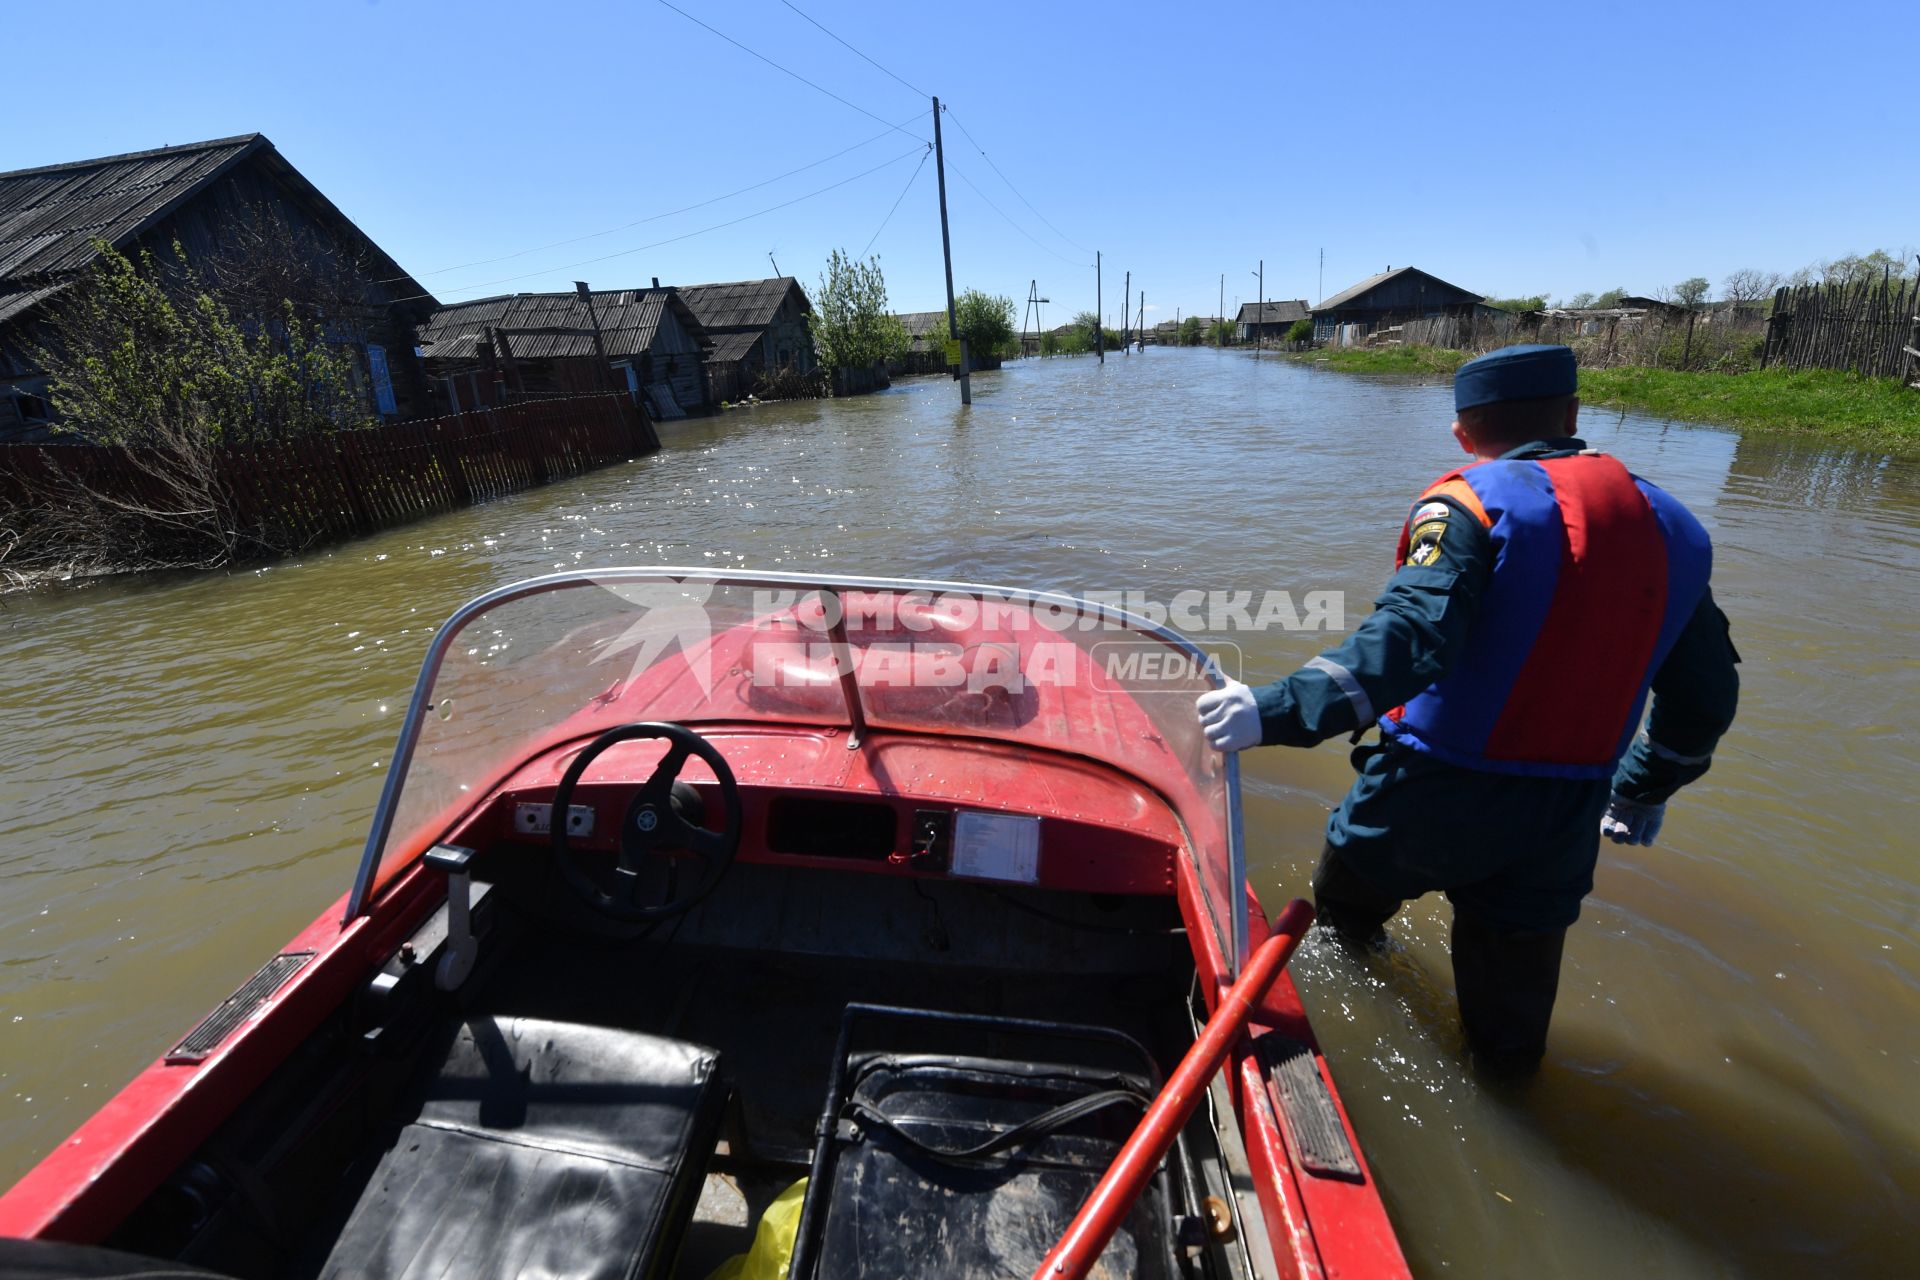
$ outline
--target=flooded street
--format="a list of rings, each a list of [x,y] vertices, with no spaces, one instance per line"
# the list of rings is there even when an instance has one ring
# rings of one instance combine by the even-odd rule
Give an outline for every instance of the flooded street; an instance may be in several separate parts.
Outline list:
[[[480,590],[557,568],[654,564],[923,576],[1074,591],[1344,590],[1348,625],[1358,623],[1390,569],[1399,522],[1424,484],[1456,463],[1448,388],[1356,377],[1238,353],[1157,349],[1128,357],[1037,360],[977,379],[970,413],[946,379],[919,379],[865,400],[763,406],[664,428],[660,455],[257,570],[53,588],[0,602],[0,1180],[11,1181],[347,888],[429,630]],[[1581,434],[1690,504],[1716,538],[1715,591],[1744,659],[1741,715],[1708,777],[1676,798],[1656,848],[1604,847],[1595,892],[1570,937],[1547,1069],[1525,1097],[1492,1097],[1463,1072],[1441,899],[1427,898],[1393,924],[1391,953],[1365,965],[1314,942],[1294,969],[1415,1273],[1424,1276],[1909,1275],[1920,1245],[1920,851],[1910,794],[1920,753],[1920,464],[1589,410]],[[1305,890],[1327,813],[1351,779],[1343,744],[1307,752],[1267,749],[1246,756],[1248,844],[1268,909]],[[1324,633],[1236,633],[1251,683],[1275,678],[1332,642]]]

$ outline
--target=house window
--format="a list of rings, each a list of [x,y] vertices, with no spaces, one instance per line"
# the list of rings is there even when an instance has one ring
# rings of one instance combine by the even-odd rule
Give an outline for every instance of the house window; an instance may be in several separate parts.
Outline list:
[[[13,397],[19,418],[23,422],[29,424],[44,424],[50,421],[50,412],[48,402],[40,396],[19,392]]]
[[[369,373],[378,410],[383,415],[397,415],[398,411],[388,367],[385,347],[378,344],[368,344],[366,350]]]

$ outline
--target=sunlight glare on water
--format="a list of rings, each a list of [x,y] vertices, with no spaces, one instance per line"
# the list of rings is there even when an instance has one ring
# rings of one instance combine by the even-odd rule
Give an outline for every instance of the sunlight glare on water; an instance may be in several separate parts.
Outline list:
[[[465,599],[506,581],[559,569],[642,563],[923,576],[1079,591],[1342,590],[1356,624],[1386,575],[1407,503],[1456,461],[1446,387],[1361,378],[1233,352],[1153,350],[1139,356],[1035,361],[977,379],[970,413],[946,379],[917,380],[865,399],[763,406],[667,427],[661,455],[263,568],[53,588],[0,600],[0,873],[0,1176],[11,1181],[346,889],[419,659],[434,626]],[[1709,777],[1676,800],[1657,848],[1604,850],[1595,893],[1570,938],[1549,1064],[1531,1092],[1495,1097],[1463,1072],[1445,945],[1447,907],[1428,898],[1394,922],[1388,954],[1363,962],[1311,940],[1294,969],[1410,1260],[1421,1276],[1909,1275],[1920,1250],[1920,881],[1909,799],[1919,744],[1920,469],[1870,455],[1589,410],[1583,435],[1689,502],[1716,537],[1715,587],[1744,657],[1742,715]],[[1312,751],[1260,750],[1246,758],[1248,837],[1268,906],[1305,891],[1326,814],[1352,776],[1340,743]],[[1234,634],[1253,682],[1282,675],[1328,643],[1324,634]]]

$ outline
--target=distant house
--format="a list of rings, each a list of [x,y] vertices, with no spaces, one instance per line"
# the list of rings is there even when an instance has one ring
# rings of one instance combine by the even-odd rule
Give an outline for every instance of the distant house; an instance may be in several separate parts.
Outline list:
[[[1359,334],[1406,321],[1446,316],[1469,317],[1487,309],[1482,296],[1454,285],[1416,268],[1402,267],[1371,276],[1311,308],[1315,341],[1331,341],[1342,326],[1356,326]]]
[[[938,373],[947,371],[946,346],[950,331],[948,313],[944,310],[895,314],[908,334],[909,345],[904,357],[889,364],[890,374],[915,374]]]
[[[1236,319],[1236,340],[1242,342],[1282,340],[1295,322],[1309,318],[1310,308],[1306,299],[1242,304]]]
[[[798,282],[789,276],[761,280],[684,286],[678,290],[713,343],[706,360],[715,398],[733,400],[748,394],[763,376],[785,368],[809,373],[819,365],[808,322],[812,306]]]
[[[714,407],[705,368],[708,338],[685,301],[674,288],[591,291],[592,312],[575,292],[512,294],[452,304],[437,310],[420,333],[426,369],[449,412],[494,405],[506,400],[618,390],[628,392],[658,419],[706,413]],[[597,323],[605,365],[595,351],[594,328]]]
[[[46,438],[52,419],[45,373],[32,353],[47,342],[49,307],[97,261],[96,239],[130,256],[145,248],[166,259],[178,241],[189,263],[204,268],[223,263],[244,274],[243,254],[279,249],[297,264],[326,263],[326,336],[352,353],[357,390],[368,411],[393,420],[432,411],[415,349],[415,326],[437,305],[427,292],[281,156],[265,136],[247,135],[0,174],[0,440]]]

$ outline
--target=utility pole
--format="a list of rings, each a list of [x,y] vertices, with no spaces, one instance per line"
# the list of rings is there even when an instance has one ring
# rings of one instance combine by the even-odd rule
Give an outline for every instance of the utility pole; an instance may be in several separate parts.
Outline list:
[[[1100,251],[1096,251],[1096,305],[1094,331],[1094,342],[1100,363],[1104,365],[1104,339],[1101,318],[1103,314],[1103,306],[1101,289],[1102,271]]]
[[[1218,321],[1224,322],[1224,272],[1220,276],[1220,293]],[[1224,342],[1224,329],[1216,329],[1216,346],[1222,346]]]
[[[1264,331],[1266,320],[1264,290],[1264,260],[1261,259],[1257,273],[1259,295],[1257,300],[1256,321],[1254,328],[1256,351],[1256,359],[1264,340]]]
[[[611,369],[607,359],[601,330],[588,284],[583,281],[575,281],[576,293],[585,306],[592,330],[593,341],[598,370],[608,390],[615,390]]]
[[[959,376],[963,406],[971,406],[971,393],[967,351],[958,331],[951,261],[950,241],[944,170],[944,157],[941,132],[940,105],[936,95],[932,101],[934,136],[946,286],[950,341],[959,345]]]
[[[1139,298],[1138,306],[1139,320],[1136,330],[1139,348],[1144,354],[1145,336],[1144,311],[1145,296],[1143,291]]]
[[[1125,273],[1123,288],[1123,354],[1131,354],[1131,315],[1130,302],[1131,298],[1130,287],[1130,269]]]

